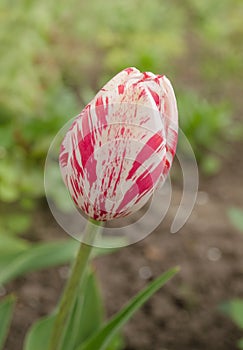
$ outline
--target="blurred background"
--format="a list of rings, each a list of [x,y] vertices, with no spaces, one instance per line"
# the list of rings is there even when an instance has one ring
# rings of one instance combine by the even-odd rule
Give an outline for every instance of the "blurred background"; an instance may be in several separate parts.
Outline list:
[[[2,0],[0,6],[0,260],[0,268],[4,269],[30,243],[62,238],[66,235],[54,221],[44,199],[43,171],[46,154],[54,136],[69,119],[78,114],[105,82],[121,70],[130,66],[168,76],[174,87],[178,102],[180,126],[189,140],[197,158],[200,174],[200,186],[196,206],[188,222],[177,235],[170,234],[169,229],[176,207],[172,205],[166,219],[150,237],[140,243],[95,261],[109,316],[119,309],[141,286],[167,268],[179,263],[182,268],[181,273],[152,299],[125,328],[124,335],[126,350],[157,350],[209,349],[236,350],[243,335],[243,316],[241,299],[243,295],[243,236],[242,141],[243,137],[242,112],[243,103],[241,91],[243,75],[242,45],[243,39],[243,2],[239,0],[169,0],[125,0],[61,1]],[[54,307],[65,278],[65,266],[32,273],[8,283],[0,288],[1,297],[12,291],[18,295],[18,301],[6,350],[21,349],[24,334],[31,323]],[[173,193],[175,204],[180,200],[181,185],[175,170]],[[53,191],[53,200],[63,208],[62,191]]]

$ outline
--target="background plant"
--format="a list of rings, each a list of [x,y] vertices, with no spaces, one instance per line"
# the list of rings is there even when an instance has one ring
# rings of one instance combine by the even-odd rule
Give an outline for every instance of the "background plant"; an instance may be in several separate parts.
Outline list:
[[[58,5],[46,0],[40,2],[24,0],[16,1],[2,0],[0,6],[0,51],[1,55],[0,74],[0,206],[1,213],[0,224],[0,279],[4,285],[12,279],[31,270],[57,265],[72,260],[77,248],[73,242],[32,243],[23,235],[31,224],[32,211],[44,193],[43,184],[43,167],[46,154],[53,136],[67,120],[77,114],[90,99],[101,85],[119,70],[132,64],[142,70],[166,73],[171,80],[179,83],[177,94],[180,110],[181,126],[192,144],[201,167],[209,174],[219,171],[221,157],[229,150],[224,139],[231,140],[232,136],[231,131],[235,123],[231,114],[241,112],[231,103],[236,99],[234,86],[241,85],[243,76],[241,50],[243,4],[241,0],[217,0],[213,2],[209,0],[201,2],[197,0],[178,1],[146,1],[142,3],[137,1],[102,1],[82,2],[71,0],[68,4],[63,0],[59,1]],[[53,256],[53,261],[41,266],[34,261],[35,256],[44,257],[47,251],[52,252],[65,246],[67,256]],[[11,298],[6,301],[3,310],[10,310],[14,302]],[[61,192],[55,193],[57,203],[61,203]],[[225,104],[225,95],[233,97]],[[189,92],[185,86],[191,86]],[[242,130],[238,135],[242,138]]]
[[[228,302],[226,302],[220,305],[220,310],[222,311],[231,318],[234,323],[241,329],[243,330],[243,299],[233,299]],[[228,215],[234,227],[241,233],[243,233],[243,213],[242,209],[234,207],[233,207],[228,210]],[[243,349],[243,336],[238,342],[237,344],[239,348],[239,349]]]
[[[213,7],[207,0],[202,6],[196,1],[187,1],[183,6],[179,3],[166,1],[161,4],[158,0],[151,2],[146,0],[142,5],[137,1],[108,1],[104,4],[100,0],[84,3],[74,0],[68,6],[64,0],[60,1],[58,6],[47,1],[37,2],[22,1],[2,1],[0,10],[1,26],[0,36],[1,50],[0,83],[0,156],[1,160],[0,177],[0,200],[6,203],[20,202],[24,206],[31,206],[31,200],[43,196],[44,191],[42,178],[44,160],[52,138],[64,123],[79,112],[99,87],[119,70],[132,64],[140,69],[165,73],[173,80],[177,73],[176,62],[187,55],[188,13],[192,13],[191,25],[200,42],[201,51],[206,52],[207,60],[202,59],[198,60],[198,72],[202,72],[202,66],[206,61],[228,74],[234,74],[238,76],[238,72],[232,72],[228,62],[234,58],[238,60],[233,66],[238,67],[241,62],[238,58],[238,38],[241,32],[241,26],[239,21],[242,4],[238,1],[233,8],[229,0],[223,2],[216,1]],[[204,97],[185,92],[180,108],[182,108],[182,126],[196,150],[199,159],[209,152],[206,146],[213,140],[226,135],[225,129],[231,124],[227,107],[220,103],[206,102]],[[222,53],[222,59],[216,64],[212,64],[215,45],[219,39],[228,45],[222,47],[231,58]],[[234,21],[229,19],[229,26],[223,25],[224,21],[214,20],[215,6],[219,14],[219,19],[224,17],[229,10],[234,11]],[[211,146],[211,152],[217,152],[218,144]],[[213,77],[211,82],[207,85],[213,90]],[[195,105],[203,111],[199,116]],[[197,132],[191,130],[196,124]]]
[[[89,350],[93,349],[102,350],[118,350],[123,348],[123,341],[119,334],[120,330],[124,325],[141,306],[160,288],[172,277],[179,271],[177,267],[167,271],[148,285],[140,292],[124,307],[115,315],[109,320],[105,322],[104,317],[104,310],[95,275],[90,265],[87,272],[83,270],[84,277],[82,279],[80,269],[75,269],[76,264],[74,264],[74,274],[71,274],[71,279],[76,273],[77,282],[71,299],[69,294],[64,292],[64,296],[69,299],[61,299],[61,303],[53,313],[36,322],[30,329],[26,337],[24,346],[24,350],[37,350],[45,348],[49,348],[52,332],[60,315],[58,311],[62,304],[62,301],[68,302],[69,317],[65,320],[65,327],[61,329],[63,337],[57,349]],[[1,259],[0,264],[1,271],[0,278],[0,284],[1,286],[13,279],[26,273],[40,269],[58,265],[72,260],[77,261],[85,256],[88,250],[85,265],[92,248],[73,240],[63,242],[36,244],[31,247],[25,246],[21,246],[21,252],[16,249],[12,256],[12,261],[8,261],[9,255],[7,253],[7,260]],[[15,298],[10,295],[0,302],[0,320],[1,324],[0,335],[0,349],[3,349],[4,343],[7,336],[12,315],[14,308]],[[99,254],[104,254],[108,250],[100,249],[95,249],[93,256]],[[56,344],[53,343],[50,349],[56,349]],[[74,290],[73,287],[66,289],[70,291]],[[81,266],[84,270],[85,266],[83,262]]]

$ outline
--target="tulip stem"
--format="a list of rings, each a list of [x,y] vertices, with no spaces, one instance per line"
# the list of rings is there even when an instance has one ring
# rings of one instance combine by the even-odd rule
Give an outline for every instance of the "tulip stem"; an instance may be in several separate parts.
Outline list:
[[[61,346],[64,339],[65,334],[66,324],[67,324],[75,302],[79,288],[83,281],[87,265],[91,254],[92,248],[92,244],[97,234],[103,226],[103,223],[96,221],[90,218],[85,229],[84,238],[85,243],[81,242],[78,253],[75,260],[71,273],[66,285],[59,305],[54,323],[49,346],[49,350],[59,350]]]

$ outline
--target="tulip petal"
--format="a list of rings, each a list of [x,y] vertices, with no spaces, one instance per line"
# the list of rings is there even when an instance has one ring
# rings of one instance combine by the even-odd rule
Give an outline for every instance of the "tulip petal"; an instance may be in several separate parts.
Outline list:
[[[127,215],[140,208],[145,204],[157,186],[163,182],[171,166],[175,152],[177,140],[177,112],[176,101],[172,86],[166,77],[147,72],[141,73],[135,68],[128,68],[119,73],[102,88],[75,120],[66,135],[61,145],[59,161],[63,179],[76,205],[92,218],[105,221],[118,217]]]

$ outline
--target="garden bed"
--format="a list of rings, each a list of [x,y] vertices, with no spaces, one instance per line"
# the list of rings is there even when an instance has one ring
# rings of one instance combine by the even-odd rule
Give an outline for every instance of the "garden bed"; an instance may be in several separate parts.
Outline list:
[[[171,208],[164,222],[148,237],[141,242],[98,259],[94,263],[102,289],[108,316],[113,314],[150,280],[168,268],[177,265],[181,265],[181,272],[152,298],[135,316],[124,329],[126,350],[206,350],[234,350],[242,332],[229,319],[218,310],[219,303],[237,297],[243,297],[242,271],[243,261],[243,236],[234,229],[228,219],[227,212],[229,207],[242,205],[243,192],[242,185],[243,169],[240,152],[242,146],[237,144],[230,160],[225,160],[221,171],[217,176],[200,180],[200,190],[197,203],[189,220],[179,233],[173,235],[168,231],[176,208]],[[7,291],[16,293],[18,300],[10,333],[5,350],[21,350],[25,333],[30,325],[37,319],[53,310],[58,299],[67,274],[67,266],[33,273],[8,285]],[[54,220],[49,210],[45,205],[41,205],[41,210],[36,211],[33,226],[28,235],[32,240],[49,240],[66,237]],[[176,203],[180,197],[180,189],[174,187],[173,198]]]

